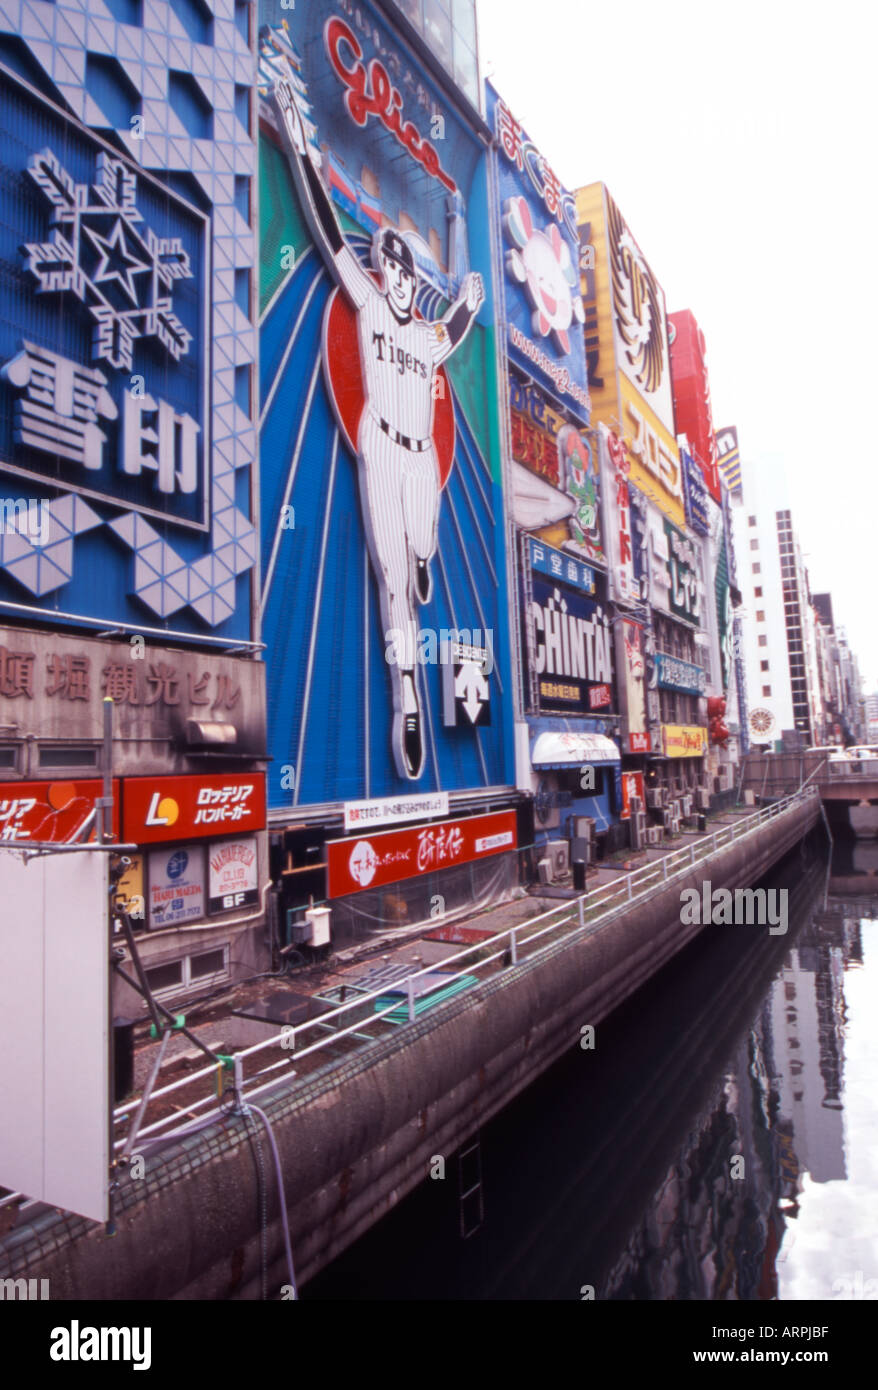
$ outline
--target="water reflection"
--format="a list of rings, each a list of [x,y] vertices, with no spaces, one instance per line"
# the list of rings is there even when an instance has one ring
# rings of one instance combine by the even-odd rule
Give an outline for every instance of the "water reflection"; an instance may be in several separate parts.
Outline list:
[[[870,1003],[878,971],[878,841],[840,847],[828,866],[816,838],[791,856],[765,883],[789,891],[790,936],[780,939],[757,927],[713,927],[599,1029],[596,1053],[573,1052],[481,1133],[486,1224],[469,1240],[461,1241],[454,1164],[445,1182],[428,1183],[304,1291],[305,1297],[579,1299],[587,1289],[607,1299],[733,1299],[878,1297],[878,1109],[873,1084],[878,1064],[878,1013]]]

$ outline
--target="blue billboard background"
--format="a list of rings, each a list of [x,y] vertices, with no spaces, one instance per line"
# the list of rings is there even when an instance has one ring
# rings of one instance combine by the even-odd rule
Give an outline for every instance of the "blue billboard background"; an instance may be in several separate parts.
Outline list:
[[[267,104],[260,146],[262,225],[261,423],[262,615],[268,674],[268,747],[275,764],[269,780],[271,807],[317,804],[397,793],[507,785],[513,782],[504,531],[497,436],[486,160],[476,133],[466,125],[376,8],[319,2],[291,11],[263,4],[261,17],[283,34],[263,33],[261,79],[267,79],[273,57],[287,48],[320,143],[339,161],[350,184],[380,189],[372,195],[388,223],[413,225],[425,244],[440,225],[452,229],[435,246],[436,272],[422,282],[416,306],[430,320],[447,308],[441,276],[447,276],[449,296],[456,294],[464,267],[482,273],[488,297],[469,333],[447,364],[456,431],[455,457],[440,503],[431,599],[417,610],[421,629],[492,632],[491,702],[504,713],[486,728],[443,727],[441,668],[436,663],[418,666],[425,713],[426,763],[417,781],[399,776],[391,750],[393,707],[378,587],[370,564],[360,500],[358,466],[335,422],[320,357],[324,312],[335,282],[310,235]],[[342,18],[355,35],[365,63],[378,59],[401,87],[404,114],[426,135],[437,112],[444,120],[441,163],[458,188],[456,196],[410,157],[373,114],[361,130],[345,108],[345,89],[328,58],[323,28],[332,17]],[[331,189],[345,238],[364,265],[372,243],[349,187]]]

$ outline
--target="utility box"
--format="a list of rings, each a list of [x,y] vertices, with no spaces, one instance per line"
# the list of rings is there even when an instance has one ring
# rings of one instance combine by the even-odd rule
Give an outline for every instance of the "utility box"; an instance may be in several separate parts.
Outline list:
[[[304,914],[306,921],[310,924],[311,930],[309,945],[313,948],[318,948],[329,944],[331,935],[330,928],[331,910],[327,907],[316,907],[307,909]]]

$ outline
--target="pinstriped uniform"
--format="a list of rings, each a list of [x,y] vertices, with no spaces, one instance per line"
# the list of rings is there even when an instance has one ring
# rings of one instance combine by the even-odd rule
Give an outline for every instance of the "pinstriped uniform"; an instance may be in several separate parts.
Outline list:
[[[438,461],[432,439],[434,370],[451,353],[453,345],[445,324],[412,319],[400,323],[384,296],[347,246],[334,257],[342,287],[357,310],[358,334],[366,400],[360,423],[357,445],[361,465],[360,490],[374,564],[386,582],[386,626],[408,632],[414,621],[411,591],[411,554],[426,562],[435,551],[440,489]]]

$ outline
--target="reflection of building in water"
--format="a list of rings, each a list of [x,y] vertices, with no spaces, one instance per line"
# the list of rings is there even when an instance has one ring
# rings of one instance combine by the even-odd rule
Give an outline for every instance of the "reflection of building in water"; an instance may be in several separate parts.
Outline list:
[[[806,928],[791,951],[771,993],[767,1008],[770,1015],[774,1066],[779,1102],[779,1128],[792,1134],[799,1161],[817,1183],[846,1177],[842,1107],[843,1032],[844,1020],[843,972],[847,961],[861,959],[858,921],[828,912]]]
[[[843,1081],[844,969],[863,963],[860,924],[864,904],[846,905],[830,901],[801,932],[770,989],[748,1034],[741,1039],[705,1106],[694,1119],[686,1140],[607,1277],[599,1297],[617,1299],[771,1300],[778,1297],[777,1261],[787,1223],[795,1219],[803,1171],[819,1183],[846,1177],[842,1108]],[[742,1177],[732,1177],[736,1156],[743,1160]]]

